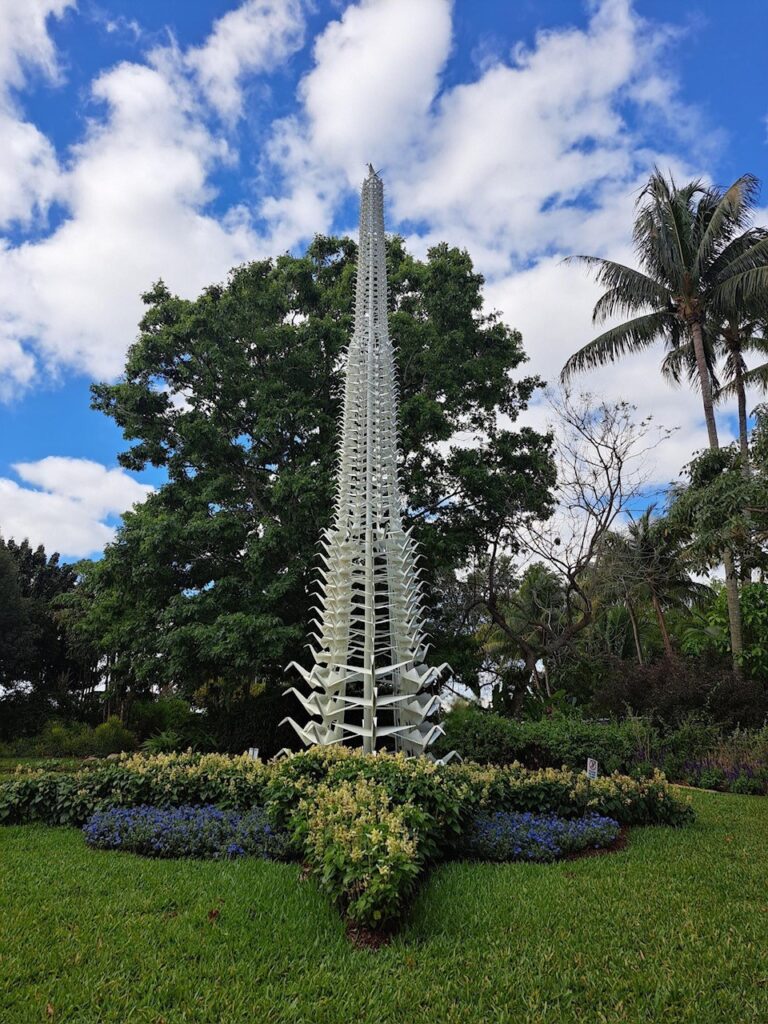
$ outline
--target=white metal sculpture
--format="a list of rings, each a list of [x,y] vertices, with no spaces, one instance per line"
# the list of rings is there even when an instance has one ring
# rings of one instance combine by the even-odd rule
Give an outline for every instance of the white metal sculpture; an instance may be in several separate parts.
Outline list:
[[[318,603],[310,647],[315,663],[310,671],[292,662],[311,688],[308,696],[290,688],[312,718],[305,727],[287,718],[306,745],[360,742],[367,753],[388,739],[388,744],[409,754],[421,754],[443,729],[427,721],[439,699],[428,691],[447,667],[427,668],[420,579],[413,539],[402,525],[397,467],[398,436],[397,421],[398,390],[387,319],[387,289],[382,181],[371,166],[362,186],[354,329],[348,350],[338,460],[336,501],[331,525],[323,534]]]

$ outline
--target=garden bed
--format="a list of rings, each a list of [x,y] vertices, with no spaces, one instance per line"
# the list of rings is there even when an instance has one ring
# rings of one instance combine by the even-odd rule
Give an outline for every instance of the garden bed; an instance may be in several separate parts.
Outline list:
[[[317,748],[274,763],[215,755],[182,755],[134,756],[71,774],[40,771],[22,772],[0,786],[0,823],[83,824],[90,818],[103,824],[101,845],[123,845],[122,825],[131,820],[131,847],[138,852],[162,855],[229,855],[246,847],[234,836],[233,816],[252,815],[258,806],[275,835],[283,835],[281,855],[304,859],[318,887],[332,900],[353,927],[387,931],[398,923],[412,904],[417,885],[429,865],[464,855],[474,822],[486,815],[502,814],[522,820],[543,815],[562,823],[550,827],[576,834],[590,815],[613,819],[612,825],[684,825],[692,816],[690,805],[674,796],[663,775],[639,780],[616,775],[591,781],[582,774],[566,770],[527,771],[520,766],[439,765],[431,761],[384,754],[366,755],[344,748]],[[540,858],[533,845],[527,859],[547,859],[575,848],[570,839],[560,852],[549,848],[544,836]],[[188,827],[196,813],[205,817],[206,836],[192,835]],[[216,832],[225,816],[232,827],[226,840]],[[513,844],[503,857],[516,857]]]

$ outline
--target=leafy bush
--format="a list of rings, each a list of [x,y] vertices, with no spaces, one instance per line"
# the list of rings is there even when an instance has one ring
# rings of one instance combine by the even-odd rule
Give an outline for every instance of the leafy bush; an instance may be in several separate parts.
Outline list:
[[[693,813],[689,803],[674,796],[664,775],[656,770],[648,777],[636,778],[615,774],[590,781],[585,774],[565,769],[544,769],[529,771],[516,764],[504,767],[482,766],[466,763],[460,766],[449,766],[448,770],[461,775],[468,784],[467,804],[472,813],[493,810],[553,814],[565,818],[575,818],[591,812],[615,818],[622,825],[661,825],[682,826],[692,819]]]
[[[171,753],[177,751],[182,747],[183,741],[181,735],[173,729],[167,729],[154,734],[148,738],[141,744],[141,748],[144,753],[150,754]]]
[[[361,776],[354,781],[320,784],[311,798],[300,801],[299,814],[304,821],[302,846],[305,858],[321,889],[337,902],[341,909],[353,923],[377,929],[400,916],[406,899],[414,887],[426,857],[419,840],[425,828],[427,813],[408,802],[395,806],[384,786]]]
[[[170,809],[143,805],[132,808],[113,808],[93,814],[83,828],[86,841],[89,845],[103,849],[118,849],[153,857],[233,858],[246,855],[274,859],[284,857],[287,847],[287,836],[271,827],[263,808],[254,808],[244,814],[223,810],[211,805],[199,807],[186,806]]]
[[[126,756],[115,762],[104,762],[70,774],[45,772],[34,769],[21,769],[8,781],[0,785],[0,824],[14,824],[37,820],[54,825],[82,825],[94,812],[114,806],[134,807],[144,804],[161,807],[214,804],[226,809],[245,811],[261,803],[268,770],[263,763],[245,756],[233,757],[227,755],[186,753],[145,757],[141,755]]]
[[[444,753],[454,749],[463,757],[485,764],[508,764],[517,760],[528,768],[561,767],[584,770],[587,757],[595,757],[605,772],[629,771],[636,761],[638,739],[635,725],[623,723],[593,723],[574,718],[554,718],[535,721],[519,721],[492,714],[472,705],[459,706],[448,714],[443,723],[445,735],[439,739],[437,750]]]
[[[615,819],[592,813],[576,819],[566,819],[551,815],[536,815],[529,813],[497,812],[476,818],[466,841],[466,854],[483,860],[502,861],[518,860],[542,862],[552,861],[569,853],[609,846],[619,836],[619,824]]]
[[[601,713],[613,716],[624,715],[628,707],[636,714],[649,717],[668,728],[675,726],[692,714],[707,717],[723,728],[760,727],[768,716],[768,688],[763,682],[751,678],[734,676],[731,666],[715,657],[703,658],[679,657],[671,659],[662,658],[643,666],[629,661],[616,661],[608,667],[595,691],[593,699],[595,708]]]
[[[702,750],[687,748],[685,752],[687,756],[666,757],[668,768],[677,777],[692,785],[729,792],[756,795],[768,794],[768,726],[760,730],[736,730],[727,736],[717,736]]]
[[[470,804],[468,782],[462,774],[424,758],[406,758],[402,753],[394,755],[381,752],[373,756],[363,754],[360,750],[339,746],[311,748],[269,765],[264,798],[278,824],[287,825],[294,821],[300,803],[312,795],[320,784],[334,785],[363,778],[382,786],[394,805],[409,803],[419,807],[428,816],[423,823],[422,846],[426,857],[433,858],[450,846],[463,831]]]
[[[463,756],[483,764],[509,764],[520,760],[527,768],[567,766],[575,770],[583,769],[587,756],[597,757],[602,771],[616,770],[638,777],[650,776],[657,767],[670,779],[696,786],[731,791],[737,778],[739,791],[754,793],[768,792],[768,726],[758,729],[737,729],[727,734],[710,719],[698,712],[685,715],[675,728],[662,731],[647,719],[631,716],[617,723],[587,722],[573,718],[514,721],[470,705],[458,707],[446,716],[440,749],[455,749]]]
[[[93,731],[93,749],[89,752],[99,756],[104,756],[134,749],[136,745],[135,736],[123,726],[118,716],[110,716],[105,722],[97,726]]]
[[[100,756],[134,750],[136,746],[136,736],[124,727],[117,716],[111,716],[107,721],[94,727],[82,722],[64,722],[56,720],[49,720],[39,735],[21,738],[13,743],[4,745],[3,756],[68,757]]]

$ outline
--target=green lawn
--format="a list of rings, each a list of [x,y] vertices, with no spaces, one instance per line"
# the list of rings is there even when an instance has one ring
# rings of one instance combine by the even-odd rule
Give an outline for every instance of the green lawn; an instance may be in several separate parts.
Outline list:
[[[147,861],[131,855],[88,851],[77,831],[30,826],[0,829],[0,1021],[4,1024],[31,1024],[53,1018],[55,1024],[178,1024],[182,1022],[320,1024],[362,1021],[372,1024],[535,1024],[630,1022],[764,1024],[768,1019],[768,799],[695,793],[697,824],[684,830],[635,829],[627,852],[548,866],[447,864],[434,871],[420,893],[408,924],[390,946],[376,953],[350,948],[337,915],[309,883],[298,884],[298,867],[251,861],[215,863]]]

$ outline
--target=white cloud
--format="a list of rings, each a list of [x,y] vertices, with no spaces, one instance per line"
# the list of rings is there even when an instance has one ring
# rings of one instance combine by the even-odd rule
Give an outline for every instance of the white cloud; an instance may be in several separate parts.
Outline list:
[[[67,170],[59,169],[46,140],[39,134],[26,140],[31,151],[39,143],[38,163],[49,193],[57,192],[67,208],[67,218],[48,236],[15,246],[0,246],[0,337],[5,337],[6,359],[0,349],[0,375],[6,394],[32,382],[28,364],[34,353],[42,367],[74,367],[96,377],[114,377],[120,370],[141,314],[140,294],[161,275],[173,290],[192,295],[213,280],[222,279],[233,265],[272,251],[272,245],[256,235],[247,212],[241,206],[215,217],[205,209],[214,195],[209,179],[216,168],[237,160],[225,135],[216,135],[206,120],[207,109],[195,84],[197,74],[211,101],[231,113],[241,73],[258,71],[299,44],[300,18],[297,4],[254,3],[250,0],[218,21],[205,45],[185,55],[174,46],[156,48],[147,55],[146,63],[124,62],[97,76],[90,93],[103,112],[91,118],[85,138],[72,148]],[[42,21],[37,60],[53,68],[53,51]],[[34,176],[13,171],[12,177],[20,189],[30,189]],[[25,200],[10,193],[15,207],[22,207]],[[37,187],[38,202],[47,190]],[[0,157],[0,187],[4,178]]]
[[[61,77],[54,48],[47,30],[47,22],[50,17],[61,17],[75,0],[0,0],[0,137],[3,141],[0,147],[0,229],[16,222],[27,224],[36,216],[43,215],[58,192],[59,167],[53,147],[45,136],[19,113],[13,92],[23,87],[29,74],[36,70],[53,83]]]
[[[299,0],[247,0],[240,7],[227,13],[215,22],[211,33],[203,45],[188,52],[185,59],[187,65],[195,71],[202,89],[221,115],[227,118],[235,118],[242,110],[242,79],[247,75],[276,67],[303,44],[304,20]]]
[[[451,46],[451,0],[365,0],[348,6],[339,19],[330,23],[314,43],[314,65],[299,85],[300,113],[275,123],[270,148],[271,159],[288,184],[287,193],[266,200],[261,210],[282,245],[291,245],[329,226],[334,205],[347,188],[358,188],[368,162],[386,170],[408,160],[407,154],[425,126]]]
[[[22,86],[27,70],[34,68],[40,69],[49,79],[55,79],[60,74],[54,45],[48,33],[47,21],[49,17],[61,17],[67,9],[75,7],[75,0],[0,0],[0,82],[4,88]]]
[[[109,469],[98,463],[85,459],[50,456],[36,462],[15,464],[13,468],[23,483],[0,477],[0,535],[20,541],[27,537],[33,545],[43,544],[50,553],[55,550],[68,557],[81,557],[100,551],[114,536],[115,528],[104,520],[121,514],[137,502],[143,501],[152,490],[150,486],[140,483],[121,469]]]
[[[212,178],[218,168],[238,161],[233,126],[254,76],[275,68],[301,44],[304,29],[299,0],[245,0],[214,23],[203,45],[186,51],[173,44],[102,72],[92,84],[93,116],[81,141],[60,165],[47,139],[9,106],[0,111],[13,120],[0,161],[0,190],[6,218],[29,219],[56,198],[66,205],[67,218],[49,236],[14,247],[0,245],[0,369],[8,390],[32,383],[35,356],[43,367],[74,367],[101,378],[118,373],[140,316],[139,293],[161,274],[172,289],[190,295],[244,259],[282,251],[331,226],[339,204],[359,182],[369,160],[382,169],[387,187],[389,227],[408,226],[410,247],[420,253],[437,240],[467,246],[487,280],[488,303],[522,331],[532,370],[553,381],[568,355],[592,336],[591,309],[598,291],[579,268],[561,266],[561,256],[584,251],[628,260],[634,196],[653,163],[672,168],[680,180],[700,171],[706,156],[692,142],[707,135],[696,110],[683,106],[668,56],[675,33],[639,18],[630,0],[592,0],[584,28],[561,27],[538,34],[529,48],[512,47],[505,59],[488,54],[472,80],[446,86],[442,78],[452,47],[451,2],[441,0],[365,0],[347,5],[314,41],[312,67],[299,83],[296,112],[273,123],[264,150],[266,179],[274,177],[259,212],[267,221],[269,235],[257,233],[245,207],[211,213]],[[667,425],[684,428],[660,452],[655,476],[668,480],[704,438],[696,394],[668,389],[658,374],[661,349],[579,378],[577,385],[607,396],[628,397]],[[0,78],[7,92],[23,85],[27,67],[56,79],[58,68],[45,17],[64,13],[67,0],[0,0]],[[25,171],[16,175],[4,161],[12,150]],[[211,107],[224,119],[211,127]]]

